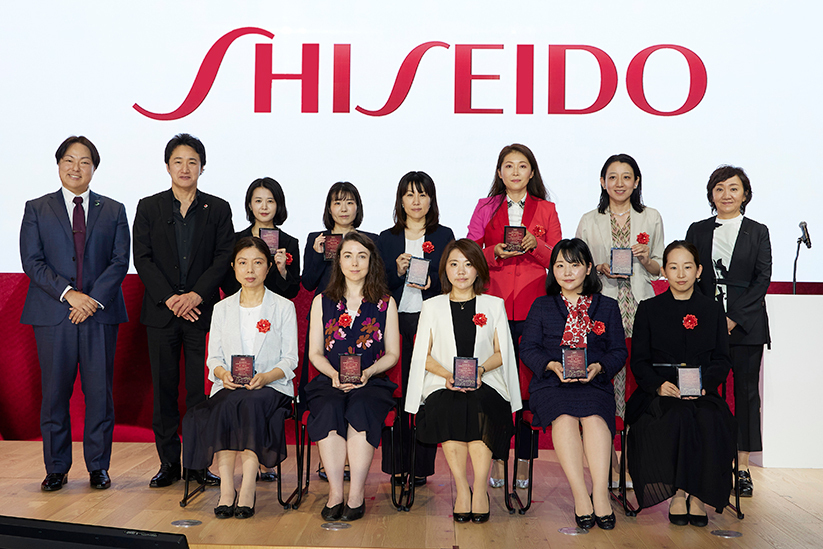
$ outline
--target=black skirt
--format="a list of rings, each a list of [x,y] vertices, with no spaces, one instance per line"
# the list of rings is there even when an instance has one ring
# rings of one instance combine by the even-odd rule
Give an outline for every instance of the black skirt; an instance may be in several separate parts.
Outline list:
[[[205,401],[188,410],[183,420],[183,466],[192,469],[205,469],[211,465],[214,453],[225,450],[238,451],[251,450],[256,454],[260,463],[267,467],[274,467],[286,457],[286,441],[283,423],[290,413],[292,398],[270,387],[264,387],[258,390],[235,389],[237,390],[222,389]]]
[[[417,439],[423,443],[436,444],[448,441],[470,442],[480,440],[490,448],[495,459],[505,459],[509,451],[511,439],[514,433],[511,406],[500,394],[488,385],[483,384],[478,390],[462,392],[445,389],[437,390],[430,394],[416,415]]]
[[[673,496],[679,488],[720,512],[728,504],[732,483],[732,464],[735,454],[736,425],[727,404],[717,396],[711,395],[694,400],[682,400],[670,397],[655,397],[646,411],[631,425],[627,445],[627,460],[639,506],[645,508],[653,506]]]

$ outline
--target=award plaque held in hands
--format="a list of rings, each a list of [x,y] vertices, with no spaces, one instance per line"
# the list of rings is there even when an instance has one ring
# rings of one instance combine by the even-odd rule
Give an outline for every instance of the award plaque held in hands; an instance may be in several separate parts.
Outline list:
[[[677,366],[678,382],[678,386],[681,398],[686,397],[698,397],[702,396],[702,374],[701,367],[685,367],[685,365]]]
[[[335,257],[338,248],[342,240],[344,235],[340,234],[330,234],[325,237],[324,248],[324,261],[333,261]]]
[[[341,354],[339,363],[340,367],[339,378],[340,383],[359,384],[361,383],[362,370],[361,369],[361,355]]]
[[[411,257],[406,276],[406,283],[421,286],[421,287],[425,286],[428,281],[428,275],[430,260],[416,257]]]
[[[259,229],[260,238],[267,244],[270,251],[272,255],[276,254],[276,253],[279,248],[279,239],[280,231],[277,229],[263,228]]]
[[[576,348],[562,347],[562,359],[564,379],[586,379],[588,375],[587,353],[585,348]]]
[[[522,242],[526,235],[526,227],[522,226],[507,226],[504,227],[504,242],[506,245],[506,251],[511,252],[523,252],[524,250]]]
[[[250,383],[253,378],[255,373],[254,368],[254,355],[231,355],[231,373],[234,383],[238,385],[246,385]]]
[[[633,254],[631,248],[611,248],[610,271],[611,275],[618,275],[631,276],[633,273]]]
[[[453,385],[455,388],[476,389],[477,387],[478,359],[470,357],[455,357],[453,372],[454,381]]]

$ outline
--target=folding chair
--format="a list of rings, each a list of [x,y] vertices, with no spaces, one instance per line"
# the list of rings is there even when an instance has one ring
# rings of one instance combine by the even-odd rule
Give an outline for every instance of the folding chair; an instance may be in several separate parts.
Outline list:
[[[523,516],[531,506],[532,500],[534,455],[539,439],[540,427],[532,426],[533,415],[531,411],[522,409],[515,413],[515,449],[520,448],[520,424],[525,425],[531,429],[527,497],[528,503],[524,505],[514,486],[510,489],[508,470],[508,458],[504,460],[504,477],[505,505],[511,515],[516,511]],[[522,366],[519,370],[519,377],[521,396],[524,406],[529,402],[529,386],[533,373],[528,367]],[[516,479],[519,459],[515,459],[513,465],[512,480]]]

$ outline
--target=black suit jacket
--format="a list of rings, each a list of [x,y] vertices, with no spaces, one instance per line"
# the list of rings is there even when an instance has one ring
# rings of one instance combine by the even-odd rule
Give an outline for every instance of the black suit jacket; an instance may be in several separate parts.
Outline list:
[[[298,240],[280,229],[279,244],[280,248],[285,248],[287,253],[292,255],[292,263],[286,266],[287,277],[284,279],[274,263],[266,278],[265,283],[266,288],[279,295],[288,299],[294,299],[300,291],[300,257]],[[221,288],[225,294],[230,295],[240,290],[241,286],[237,280],[233,270],[229,268]],[[252,236],[251,226],[235,235],[235,241],[245,237]]]
[[[377,245],[385,266],[388,287],[397,304],[399,305],[405,283],[405,277],[398,277],[396,260],[399,255],[405,253],[405,234],[403,230],[394,235],[389,228],[381,232],[378,238]],[[442,253],[446,245],[455,238],[453,232],[450,228],[438,225],[431,233],[427,233],[424,240],[432,243],[434,250],[430,253],[424,253],[423,257],[430,260],[429,269],[429,275],[432,283],[428,289],[422,291],[423,300],[441,294],[441,285],[438,273]]]
[[[728,272],[727,316],[738,324],[730,335],[730,344],[747,345],[759,345],[770,343],[768,320],[765,303],[765,297],[771,281],[772,259],[768,228],[764,225],[744,217],[737,238]],[[715,297],[716,279],[712,263],[713,235],[716,217],[692,223],[688,230],[685,239],[697,247],[703,268],[702,275],[696,286],[704,296]]]
[[[165,305],[166,300],[174,294],[194,291],[204,299],[199,308],[201,315],[194,325],[205,331],[209,329],[213,305],[219,300],[219,287],[229,266],[235,241],[230,204],[219,198],[200,191],[196,211],[186,213],[196,215],[196,230],[193,241],[186,288],[179,288],[179,260],[173,220],[173,193],[170,189],[141,200],[138,204],[133,229],[133,247],[135,267],[145,287],[141,316],[141,322],[147,326],[163,328],[172,320],[174,315]]]

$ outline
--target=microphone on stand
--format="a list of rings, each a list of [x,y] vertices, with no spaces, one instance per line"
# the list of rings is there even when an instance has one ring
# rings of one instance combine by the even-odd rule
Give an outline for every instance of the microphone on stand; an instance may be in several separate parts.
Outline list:
[[[802,221],[798,224],[802,232],[801,237],[797,241],[797,250],[794,262],[792,285],[792,294],[796,295],[796,279],[797,263],[798,261],[801,243],[805,244],[807,248],[811,248],[812,246],[806,221]]]
[[[800,241],[806,245],[809,250],[812,246],[808,229],[806,221],[801,221],[799,225],[802,232],[802,237],[801,235]]]

